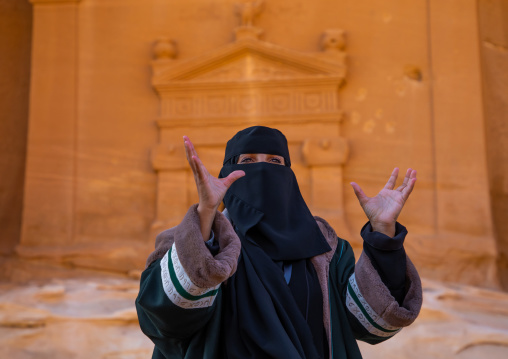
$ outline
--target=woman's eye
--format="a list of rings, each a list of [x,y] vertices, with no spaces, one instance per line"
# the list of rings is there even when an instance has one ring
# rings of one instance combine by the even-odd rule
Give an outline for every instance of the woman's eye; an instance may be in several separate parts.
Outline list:
[[[270,161],[275,163],[280,164],[282,163],[280,159],[276,158],[272,158]]]
[[[240,162],[241,163],[252,162],[252,158],[246,157],[247,158],[243,158]]]

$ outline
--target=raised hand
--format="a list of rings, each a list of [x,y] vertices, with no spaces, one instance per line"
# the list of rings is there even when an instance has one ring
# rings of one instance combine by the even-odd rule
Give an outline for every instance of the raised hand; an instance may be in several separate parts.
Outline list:
[[[216,178],[210,174],[199,158],[195,149],[191,141],[187,136],[183,136],[186,156],[193,173],[199,197],[199,202],[197,210],[200,217],[200,224],[202,236],[205,241],[209,239],[211,229],[215,213],[232,183],[245,175],[244,171],[238,170],[233,172],[224,178]]]
[[[395,234],[395,223],[403,207],[414,187],[416,180],[416,170],[409,168],[401,185],[394,190],[398,175],[399,169],[395,167],[388,181],[382,190],[374,197],[367,197],[358,184],[352,182],[351,184],[358,199],[374,230],[385,234],[392,238]]]

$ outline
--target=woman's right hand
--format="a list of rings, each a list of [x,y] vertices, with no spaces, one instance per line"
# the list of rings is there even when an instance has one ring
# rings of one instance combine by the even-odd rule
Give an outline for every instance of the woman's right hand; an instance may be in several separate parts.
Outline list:
[[[191,141],[187,136],[183,136],[186,156],[193,173],[199,197],[198,213],[200,217],[201,232],[205,241],[209,239],[211,228],[215,214],[229,187],[238,179],[245,175],[244,171],[238,170],[233,172],[224,178],[215,178],[210,174],[199,158],[195,149]]]

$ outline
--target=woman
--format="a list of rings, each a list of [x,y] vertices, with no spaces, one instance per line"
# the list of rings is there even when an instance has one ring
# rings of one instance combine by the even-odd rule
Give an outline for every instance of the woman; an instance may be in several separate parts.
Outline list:
[[[422,301],[421,285],[417,272],[404,251],[403,243],[407,230],[395,221],[416,182],[416,171],[409,169],[401,186],[394,189],[398,171],[396,167],[385,186],[376,197],[368,198],[356,183],[351,184],[369,220],[361,232],[364,242],[364,250],[356,266],[353,252],[348,242],[338,237],[325,220],[312,216],[301,195],[291,165],[286,138],[280,131],[256,125],[239,132],[228,142],[222,169],[218,179],[211,176],[200,160],[189,138],[183,137],[187,158],[192,169],[199,194],[199,204],[190,208],[180,225],[163,232],[156,238],[156,249],[147,260],[147,268],[143,273],[136,305],[141,329],[155,344],[153,358],[362,358],[355,339],[375,344],[386,340],[414,321],[419,312]],[[226,208],[224,214],[216,211],[223,200]]]

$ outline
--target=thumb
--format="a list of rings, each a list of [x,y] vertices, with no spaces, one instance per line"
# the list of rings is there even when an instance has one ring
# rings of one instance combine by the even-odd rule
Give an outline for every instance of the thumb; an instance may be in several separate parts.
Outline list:
[[[226,177],[222,180],[224,185],[228,188],[237,180],[242,177],[245,176],[245,172],[241,170],[237,170],[231,173]]]
[[[368,198],[363,191],[359,185],[354,182],[352,182],[350,183],[353,188],[354,192],[358,199],[361,205],[368,200]]]

